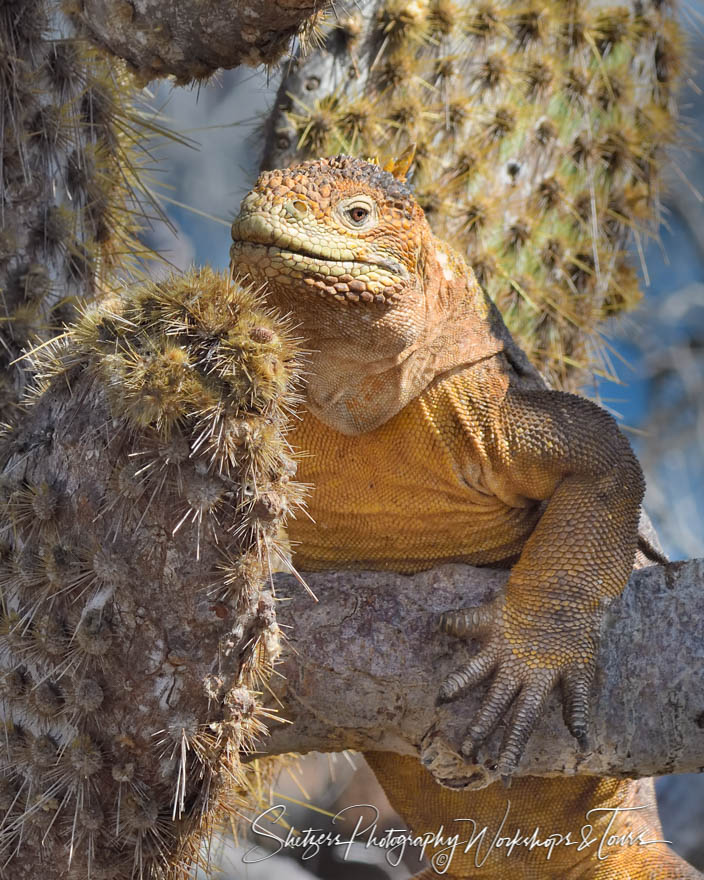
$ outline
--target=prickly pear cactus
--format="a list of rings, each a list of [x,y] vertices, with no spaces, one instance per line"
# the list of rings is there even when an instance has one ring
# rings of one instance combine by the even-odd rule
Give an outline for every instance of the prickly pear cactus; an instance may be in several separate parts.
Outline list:
[[[0,858],[5,876],[51,880],[114,880],[185,877],[204,857],[201,842],[223,815],[237,809],[250,782],[241,758],[264,731],[267,715],[257,699],[280,649],[269,572],[286,553],[279,536],[285,517],[301,498],[283,431],[293,402],[290,389],[296,369],[295,350],[281,322],[261,307],[251,290],[207,269],[128,289],[120,296],[88,308],[63,336],[34,353],[32,369],[37,385],[23,420],[2,439],[0,687],[4,717],[0,746]]]
[[[583,367],[593,367],[598,343],[593,331],[600,320],[632,306],[639,298],[636,274],[624,247],[633,238],[637,249],[659,215],[660,172],[665,148],[676,134],[673,92],[682,54],[682,38],[671,4],[645,0],[616,5],[603,2],[509,2],[486,0],[365,0],[332,18],[323,48],[300,57],[283,82],[269,126],[265,168],[282,167],[296,160],[341,152],[361,156],[400,155],[411,142],[417,144],[412,183],[435,231],[464,252],[525,350],[553,383],[571,387],[585,378]]]
[[[52,0],[4,0],[0,6],[0,410],[4,419],[10,418],[24,381],[16,359],[37,334],[47,338],[73,313],[74,302],[91,298],[135,264],[137,255],[146,251],[135,235],[159,211],[142,167],[154,159],[147,154],[149,140],[159,128],[153,113],[144,106],[121,62],[107,61],[82,41],[66,36],[67,28]]]

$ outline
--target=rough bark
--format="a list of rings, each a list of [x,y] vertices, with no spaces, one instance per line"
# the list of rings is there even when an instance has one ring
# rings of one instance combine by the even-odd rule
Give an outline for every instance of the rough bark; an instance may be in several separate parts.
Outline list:
[[[454,786],[485,784],[493,775],[484,767],[470,767],[456,755],[464,731],[478,705],[482,689],[457,702],[437,708],[434,701],[442,678],[476,651],[476,646],[440,633],[437,615],[446,610],[475,605],[490,599],[506,581],[506,572],[452,564],[411,576],[385,572],[327,572],[306,575],[306,580],[320,601],[316,606],[291,577],[282,576],[277,584],[279,619],[290,641],[273,685],[289,724],[275,725],[265,746],[269,752],[355,749],[392,751],[423,756],[437,777]],[[562,722],[557,691],[552,698],[549,712],[531,739],[520,770],[520,775],[586,774],[636,776],[704,770],[704,559],[650,566],[634,573],[623,596],[609,607],[604,617],[595,688],[591,752],[581,755]],[[498,742],[494,739],[480,759],[489,764]]]
[[[168,75],[176,76],[179,85],[206,78],[220,68],[229,69],[241,64],[253,65],[273,63],[282,56],[301,27],[326,4],[317,0],[250,0],[236,3],[226,0],[204,3],[199,0],[103,0],[79,0],[68,5],[72,18],[97,45],[124,59],[145,80]]]

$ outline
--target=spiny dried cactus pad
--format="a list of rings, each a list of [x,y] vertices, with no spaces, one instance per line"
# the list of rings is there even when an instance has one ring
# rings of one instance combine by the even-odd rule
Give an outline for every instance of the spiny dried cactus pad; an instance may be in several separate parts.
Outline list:
[[[108,880],[185,877],[201,859],[201,842],[226,811],[235,811],[251,782],[241,757],[265,731],[266,712],[257,699],[280,649],[274,598],[268,588],[270,568],[285,551],[279,536],[285,517],[302,495],[292,479],[295,467],[283,434],[294,398],[291,389],[297,367],[295,348],[284,326],[260,305],[253,291],[207,269],[132,288],[111,300],[88,308],[78,322],[31,357],[36,386],[23,420],[2,438],[0,681],[4,717],[0,755],[0,844],[3,864],[13,877],[33,878],[40,862],[45,879]]]

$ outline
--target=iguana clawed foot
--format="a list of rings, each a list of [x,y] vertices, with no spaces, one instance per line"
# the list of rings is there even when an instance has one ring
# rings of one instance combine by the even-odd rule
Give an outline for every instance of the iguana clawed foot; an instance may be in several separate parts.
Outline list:
[[[451,673],[441,685],[438,702],[448,702],[461,696],[493,674],[493,680],[479,710],[462,743],[461,752],[469,760],[473,760],[478,750],[506,715],[510,712],[495,769],[506,780],[516,771],[530,735],[544,710],[550,694],[559,681],[562,688],[564,720],[570,732],[578,741],[582,749],[586,749],[589,714],[589,699],[594,670],[595,645],[592,633],[584,628],[569,629],[537,624],[513,609],[504,595],[481,607],[445,613],[441,618],[441,628],[450,635],[484,640],[481,650],[470,662]]]

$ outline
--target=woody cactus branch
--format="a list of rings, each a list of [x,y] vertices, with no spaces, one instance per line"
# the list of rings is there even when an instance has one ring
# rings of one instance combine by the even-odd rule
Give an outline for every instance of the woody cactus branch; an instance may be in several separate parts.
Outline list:
[[[259,305],[252,291],[206,269],[158,283],[137,286],[90,309],[58,339],[34,352],[32,373],[39,388],[23,419],[0,439],[0,874],[26,880],[40,873],[47,880],[176,880],[190,876],[201,859],[201,843],[242,801],[253,800],[258,782],[239,759],[264,732],[268,713],[257,698],[280,648],[269,582],[270,558],[284,555],[277,538],[288,507],[297,503],[298,490],[290,478],[294,468],[284,437],[296,354],[282,327]]]
[[[391,751],[419,756],[439,780],[452,787],[479,787],[492,779],[491,760],[499,741],[491,742],[475,767],[458,757],[462,735],[478,708],[483,688],[476,689],[460,702],[435,707],[439,684],[450,671],[466,662],[479,646],[441,633],[438,618],[446,610],[475,605],[491,599],[503,585],[508,573],[455,564],[408,576],[387,572],[327,572],[304,575],[320,601],[315,606],[288,575],[277,580],[278,618],[290,641],[272,683],[282,716],[293,722],[274,726],[264,748],[269,752],[349,749]],[[520,775],[591,774],[605,776],[639,776],[704,770],[704,559],[648,567],[634,572],[623,596],[609,607],[604,618],[594,693],[595,699],[590,752],[581,754],[562,722],[557,691],[549,711],[530,741],[520,769]]]
[[[274,63],[284,54],[297,32],[305,36],[306,27],[313,26],[316,16],[327,4],[318,0],[250,0],[234,3],[226,0],[204,3],[200,0],[71,0],[65,6],[80,29],[97,45],[126,60],[132,69],[145,81],[172,74],[179,84],[206,79],[220,68],[230,69],[243,63],[252,66]]]

